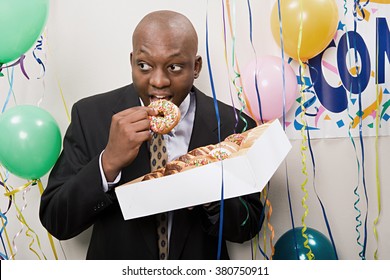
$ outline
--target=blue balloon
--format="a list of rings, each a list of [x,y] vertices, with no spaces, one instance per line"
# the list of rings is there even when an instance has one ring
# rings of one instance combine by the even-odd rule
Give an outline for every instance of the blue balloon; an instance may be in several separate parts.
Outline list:
[[[307,254],[309,250],[303,246],[306,239],[302,235],[302,227],[296,227],[295,230],[291,229],[285,233],[279,238],[275,244],[275,252],[272,259],[277,260],[308,260]],[[336,254],[333,247],[331,242],[325,235],[318,231],[314,229],[307,227],[305,233],[308,237],[308,245],[314,255],[314,259],[319,260],[337,260]],[[295,237],[293,236],[295,231]]]

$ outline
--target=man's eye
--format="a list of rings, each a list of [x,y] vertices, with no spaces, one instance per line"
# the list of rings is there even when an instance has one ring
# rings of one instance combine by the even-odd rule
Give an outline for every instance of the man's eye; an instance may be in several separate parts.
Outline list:
[[[141,62],[139,63],[138,64],[139,68],[144,71],[150,70],[151,68],[151,66],[146,63],[142,62]]]
[[[174,65],[170,65],[169,68],[169,70],[173,72],[177,72],[183,69],[182,68],[180,65],[172,64]]]

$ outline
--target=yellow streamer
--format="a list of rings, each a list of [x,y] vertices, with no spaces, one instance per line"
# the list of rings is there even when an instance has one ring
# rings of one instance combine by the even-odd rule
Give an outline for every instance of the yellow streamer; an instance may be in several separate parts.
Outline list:
[[[27,225],[26,221],[23,216],[16,204],[14,195],[19,192],[26,189],[27,188],[31,185],[33,185],[37,184],[41,196],[42,194],[44,189],[42,183],[40,179],[36,180],[35,180],[28,182],[22,186],[16,188],[11,191],[7,191],[3,194],[6,196],[12,196],[13,201],[18,213],[20,217],[19,221],[29,229],[27,230],[32,232],[36,235],[37,241],[39,248],[41,248],[39,239],[35,232]],[[58,260],[58,256],[52,235],[48,232],[47,233],[48,237],[55,259]],[[41,259],[39,255],[33,250],[32,251],[39,257],[37,258]],[[30,242],[30,251],[32,245],[34,242],[33,240],[31,244]],[[26,231],[26,235],[30,236]],[[46,259],[45,255],[44,258]]]
[[[308,192],[305,187],[307,183],[308,179],[308,174],[306,170],[306,157],[305,152],[307,148],[306,144],[307,140],[305,132],[306,130],[306,121],[304,117],[306,110],[304,106],[306,100],[305,99],[304,89],[306,85],[305,86],[304,75],[300,70],[300,77],[302,82],[300,88],[301,98],[301,102],[300,104],[302,111],[300,115],[302,124],[301,133],[302,139],[301,144],[302,166],[302,173],[304,174],[305,178],[302,184],[301,183],[301,188],[304,193],[302,200],[302,205],[305,210],[301,220],[302,222],[302,235],[305,240],[303,245],[309,251],[306,255],[310,261],[315,258],[315,257],[309,245],[308,237],[306,233],[307,227],[305,223],[305,219],[308,214],[308,207],[306,203],[308,196]],[[303,27],[303,2],[304,1],[300,0],[300,6],[301,10],[300,17],[300,25],[297,51],[299,63],[301,68],[304,72],[305,66],[300,57],[300,52],[302,39]]]
[[[379,238],[377,230],[377,226],[381,213],[381,188],[379,174],[379,157],[378,138],[380,122],[380,114],[381,116],[380,107],[382,99],[382,86],[379,91],[379,87],[378,82],[376,78],[376,107],[375,126],[376,130],[375,141],[375,150],[376,180],[377,197],[378,211],[377,216],[373,223],[373,230],[376,243],[376,248],[374,252],[374,259],[378,261],[378,242]],[[378,73],[378,52],[376,52],[376,73]]]
[[[272,205],[269,199],[267,199],[266,202],[266,204],[269,210],[267,214],[267,225],[268,229],[272,232],[271,233],[269,240],[270,242],[271,254],[270,258],[271,260],[275,252],[275,249],[273,244],[273,240],[275,235],[274,228],[270,222],[270,220],[272,213]]]
[[[13,203],[17,212],[17,218],[21,223],[23,227],[24,225],[27,229],[25,233],[27,237],[31,238],[31,242],[29,244],[29,250],[33,252],[38,258],[40,260],[42,259],[38,252],[34,249],[33,250],[33,246],[36,240],[40,253],[41,252],[42,254],[44,259],[46,259],[46,257],[43,252],[41,248],[41,244],[38,236],[34,230],[29,226],[23,215],[16,202],[15,195],[15,193],[19,192],[19,191],[27,189],[33,182],[33,181],[27,183],[21,187],[20,187],[14,190],[16,191],[6,192],[5,195],[8,196],[12,196]],[[15,254],[11,256],[14,258],[16,253],[16,251],[15,250]],[[17,237],[16,235],[14,239]]]
[[[66,103],[62,88],[60,82],[60,81],[56,72],[57,71],[54,71],[54,75],[56,79],[57,85],[59,89],[62,102],[67,116],[69,123],[71,120],[71,119],[68,108],[67,103]],[[48,50],[49,55],[51,55],[50,47],[49,42],[49,40],[47,39],[46,30],[44,33],[44,37],[46,37],[47,41],[46,39]]]
[[[56,260],[58,260],[58,256],[56,250],[54,242],[52,235],[48,232],[47,233],[48,237],[53,253]],[[44,190],[41,180],[37,180],[38,187],[40,194],[41,196]]]
[[[267,233],[266,229],[264,229],[263,234],[263,249],[264,247],[263,251],[266,256],[267,250]],[[265,199],[267,196],[267,189],[265,188],[263,188],[262,194]],[[265,218],[263,222],[263,228],[265,223]],[[264,206],[263,211],[266,211],[266,209]],[[264,258],[265,259],[266,259],[265,255]]]

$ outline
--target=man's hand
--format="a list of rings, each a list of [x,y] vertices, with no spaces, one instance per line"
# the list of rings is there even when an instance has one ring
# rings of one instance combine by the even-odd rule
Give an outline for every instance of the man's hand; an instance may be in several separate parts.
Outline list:
[[[102,165],[107,181],[113,181],[123,168],[129,165],[136,157],[143,142],[149,140],[151,136],[150,129],[150,123],[149,116],[156,116],[157,112],[151,108],[138,106],[140,107],[135,107],[124,110],[116,114],[112,117],[108,142],[102,157]]]

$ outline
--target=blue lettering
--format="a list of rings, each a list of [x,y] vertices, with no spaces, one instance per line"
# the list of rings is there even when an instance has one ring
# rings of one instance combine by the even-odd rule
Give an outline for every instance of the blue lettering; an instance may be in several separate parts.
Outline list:
[[[377,38],[376,41],[376,49],[378,50],[377,79],[377,84],[381,84],[385,83],[385,52],[387,55],[387,62],[390,62],[390,37],[389,28],[388,26],[385,18],[377,18],[376,21]]]

